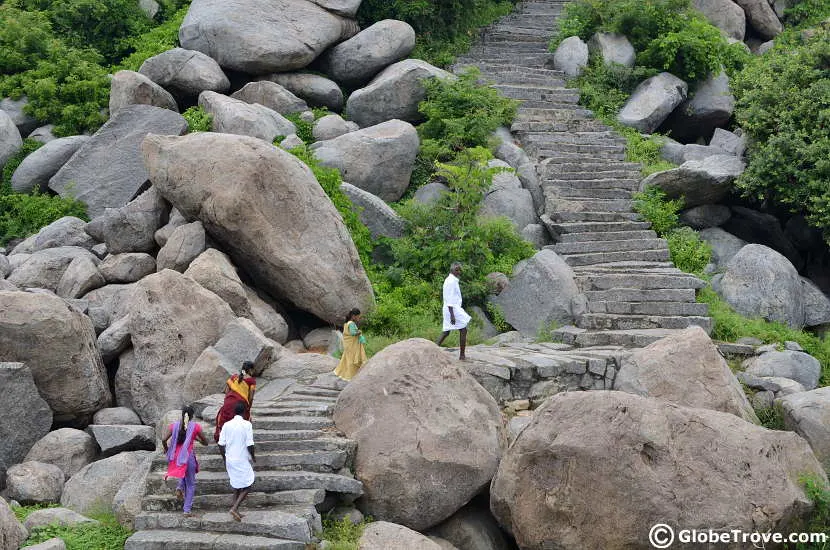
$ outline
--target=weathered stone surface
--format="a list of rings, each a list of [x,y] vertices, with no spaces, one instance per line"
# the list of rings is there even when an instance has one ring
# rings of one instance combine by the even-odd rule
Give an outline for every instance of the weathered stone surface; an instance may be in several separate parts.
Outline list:
[[[16,254],[9,257],[11,262],[21,257],[19,265],[11,264],[12,270],[8,277],[9,281],[21,289],[34,288],[42,288],[55,292],[65,272],[72,261],[79,257],[85,257],[94,262],[99,261],[92,253],[83,248],[72,246],[63,246],[59,247],[44,249],[30,255],[26,254]]]
[[[647,397],[657,397],[679,405],[716,410],[733,414],[751,422],[759,422],[739,383],[715,345],[703,329],[696,326],[685,329],[651,344],[626,356],[616,376],[614,389]]]
[[[41,543],[32,545],[27,547],[33,550],[66,550],[66,546],[65,542],[61,539],[56,537]]]
[[[684,81],[669,73],[663,72],[642,82],[634,91],[617,116],[617,120],[624,125],[632,127],[645,133],[653,133],[671,113],[671,112],[687,98],[688,86]]]
[[[144,496],[146,478],[153,464],[153,454],[145,458],[121,486],[113,498],[112,509],[120,525],[129,529],[134,529],[134,524],[136,516],[141,512],[143,496]]]
[[[50,180],[49,188],[64,197],[73,197],[86,203],[88,213],[92,219],[104,213],[106,208],[119,208],[133,199],[149,178],[141,156],[140,145],[147,134],[180,135],[186,131],[187,123],[181,115],[172,111],[148,105],[132,105],[123,108],[97,131]]]
[[[212,248],[208,248],[191,262],[184,274],[197,282],[205,288],[213,292],[227,303],[236,315],[250,318],[252,314],[250,305],[245,286],[242,282],[235,267],[228,256],[219,250]]]
[[[140,104],[150,105],[178,112],[178,106],[172,94],[143,74],[133,71],[123,70],[115,73],[111,79],[111,87],[109,103],[110,116],[114,116],[120,109],[127,105]]]
[[[349,39],[335,46],[322,55],[319,61],[319,65],[323,72],[339,83],[353,88],[365,83],[386,67],[406,58],[415,47],[415,31],[409,24],[403,21],[387,19],[373,24]]]
[[[816,456],[823,465],[826,471],[830,471],[830,386],[806,392],[793,394],[783,397],[778,401],[783,412],[785,427],[797,433],[807,440]]]
[[[99,522],[66,508],[58,507],[37,510],[27,516],[24,524],[27,529],[33,530],[48,525],[69,526],[69,527],[84,523],[90,523],[97,524]]]
[[[99,264],[98,269],[108,284],[117,283],[130,283],[135,282],[148,275],[156,271],[156,261],[152,256],[146,253],[123,253],[121,254],[111,254]]]
[[[231,98],[243,101],[252,104],[257,103],[282,115],[287,114],[303,112],[307,110],[308,106],[304,100],[298,97],[282,86],[274,82],[264,80],[249,83],[239,90],[230,95]]]
[[[360,219],[367,227],[371,233],[373,238],[384,237],[399,238],[405,233],[406,221],[385,202],[380,198],[351,184],[343,182],[340,189],[349,197]]]
[[[90,251],[97,241],[85,232],[86,222],[78,218],[70,216],[65,216],[40,229],[36,234],[29,237],[20,243],[12,250],[11,254],[30,254],[47,249],[67,246],[72,247],[81,247]]]
[[[137,414],[132,409],[124,407],[112,407],[103,409],[95,413],[92,423],[96,425],[141,425],[141,421]]]
[[[715,26],[722,30],[727,36],[736,40],[743,41],[746,29],[746,17],[743,9],[737,4],[731,0],[693,0],[693,5],[697,10],[701,11],[708,20]]]
[[[156,259],[156,268],[158,272],[167,269],[171,269],[183,273],[189,266],[192,261],[206,250],[206,236],[204,227],[200,221],[196,221],[178,227],[173,231],[166,243],[159,252]]]
[[[821,291],[813,282],[806,278],[801,277],[802,287],[802,292],[801,297],[804,304],[805,316],[805,326],[809,327],[822,325],[830,323],[830,298]]]
[[[598,32],[593,35],[587,44],[589,53],[595,53],[601,56],[601,57],[606,64],[616,63],[628,67],[633,67],[635,63],[636,53],[633,47],[626,36],[622,34]]]
[[[71,428],[62,428],[46,434],[34,444],[26,455],[24,461],[35,461],[54,465],[61,469],[66,480],[97,458],[99,449],[93,438],[84,431]]]
[[[63,300],[50,293],[0,292],[0,311],[4,312],[0,319],[0,356],[8,360],[23,362],[30,368],[39,393],[46,401],[53,412],[55,422],[85,422],[96,411],[110,404],[111,396],[107,381],[107,376],[96,348],[94,329],[89,318],[71,307]],[[30,345],[38,341],[41,345]]]
[[[522,184],[515,172],[511,169],[510,171],[501,172],[494,175],[491,186],[485,194],[480,213],[486,216],[505,216],[512,222],[517,231],[521,231],[525,227],[538,221],[532,195],[527,189],[522,188]],[[492,160],[488,163],[488,167],[512,168],[507,162],[499,160]]]
[[[130,346],[131,342],[129,331],[129,322],[130,316],[127,315],[115,321],[114,321],[98,336],[97,345],[103,361],[108,364],[118,357],[124,351]]]
[[[354,465],[356,476],[364,483],[366,511],[375,518],[397,522],[415,529],[426,529],[448,518],[490,482],[506,440],[498,406],[492,397],[468,374],[456,366],[448,356],[431,342],[421,339],[411,339],[391,345],[370,359],[340,395],[335,408],[334,417],[337,427],[359,443]]]
[[[135,368],[135,357],[134,350],[130,347],[121,354],[118,359],[118,367],[114,379],[114,396],[115,404],[120,407],[128,407],[132,409],[133,405],[131,386],[132,374]]]
[[[310,0],[314,3],[333,13],[347,17],[351,17],[355,16],[362,0]]]
[[[0,480],[5,480],[5,473],[7,468],[22,461],[39,439],[48,433],[52,422],[52,413],[47,404],[39,395],[29,367],[22,363],[0,362],[0,383],[9,395],[27,395],[28,399],[4,399],[0,407],[0,431],[3,435],[3,443],[0,447]],[[0,357],[7,358],[5,347],[2,343],[4,337],[0,336]]]
[[[743,366],[747,373],[760,377],[779,377],[786,378],[797,381],[808,391],[816,388],[821,374],[821,365],[818,360],[805,352],[785,350],[783,351],[770,351],[744,361]]]
[[[445,193],[449,192],[449,187],[440,182],[435,181],[426,184],[418,189],[415,193],[413,197],[415,201],[426,204],[431,204],[439,200]]]
[[[646,548],[650,528],[656,523],[682,525],[684,529],[708,530],[715,524],[720,533],[734,529],[789,532],[810,509],[798,478],[808,472],[823,481],[826,477],[805,441],[795,434],[764,429],[727,413],[682,407],[657,399],[650,399],[618,392],[564,392],[552,397],[534,412],[533,420],[504,455],[491,488],[491,509],[501,525],[510,530],[520,548]],[[677,505],[694,501],[694,507]]]
[[[322,165],[338,169],[345,181],[386,201],[391,202],[400,199],[408,186],[420,142],[415,128],[409,123],[399,120],[392,120],[380,124],[346,134],[334,139],[313,144],[312,149]]]
[[[254,290],[246,286],[245,290],[251,312],[250,318],[263,333],[269,338],[281,344],[285,344],[288,340],[289,326],[285,318],[277,309],[274,302],[264,299]]]
[[[441,546],[418,532],[401,525],[384,521],[376,521],[367,525],[358,542],[357,550],[387,550],[391,548],[398,550],[441,550]]]
[[[9,497],[24,505],[39,504],[49,504],[59,502],[64,485],[64,473],[60,468],[51,464],[31,461],[9,467],[6,474],[6,488]]]
[[[686,161],[680,167],[655,173],[648,176],[641,181],[641,190],[649,185],[659,187],[671,198],[685,197],[685,206],[690,207],[716,203],[728,195],[733,181],[744,171],[745,165],[741,160],[732,155],[714,155],[699,161]]]
[[[139,451],[143,450],[154,451],[156,446],[155,437],[155,431],[152,426],[134,425],[98,425],[92,424],[85,429],[93,436],[101,449],[101,456],[108,457],[126,451]]]
[[[54,129],[54,125],[49,124],[40,127],[34,130],[28,137],[36,141],[43,143],[47,143],[57,138],[55,137],[52,132]]]
[[[447,520],[429,531],[429,535],[436,535],[444,539],[460,550],[512,550],[512,546],[508,542],[488,509],[477,506],[471,504],[463,508]]]
[[[154,239],[159,247],[163,247],[166,243],[173,231],[178,227],[187,223],[187,221],[176,208],[171,208],[168,223],[159,229],[154,234]]]
[[[538,250],[550,244],[550,238],[549,234],[543,225],[539,224],[527,224],[521,231],[521,235],[525,240],[529,242]]]
[[[575,77],[579,76],[588,64],[589,54],[588,45],[577,36],[571,36],[561,42],[554,53],[554,68],[562,71],[569,77]]]
[[[322,117],[314,123],[313,132],[314,139],[318,141],[323,141],[332,139],[353,131],[348,122],[338,115],[333,114]]]
[[[192,4],[179,30],[179,37],[182,47],[202,52],[214,59],[223,67],[251,74],[265,74],[270,72],[289,71],[305,67],[329,46],[340,39],[344,31],[344,23],[342,19],[306,0],[275,0],[265,3],[254,0],[200,0]]]
[[[200,52],[181,48],[174,48],[145,60],[138,71],[154,82],[180,98],[192,100],[202,92],[206,90],[222,93],[230,89],[230,82],[216,61],[212,58]]]
[[[60,279],[55,291],[58,296],[69,299],[80,298],[88,292],[94,289],[104,286],[106,282],[103,276],[97,268],[98,259],[94,256],[90,257],[82,255],[74,258],[67,267]]]
[[[281,85],[300,98],[307,102],[310,107],[324,107],[339,113],[344,107],[344,95],[336,83],[322,76],[309,73],[273,73],[262,78]]]
[[[206,91],[199,95],[199,104],[207,112],[213,116],[213,131],[217,132],[255,137],[271,143],[277,136],[293,134],[297,131],[295,125],[277,112],[258,104],[251,104],[210,91]]]
[[[719,294],[738,312],[747,317],[761,317],[768,320],[781,322],[793,327],[803,327],[805,319],[804,305],[801,298],[802,284],[797,271],[785,257],[768,247],[757,244],[750,244],[743,247],[726,265],[726,270],[719,284]]]
[[[30,193],[34,190],[45,192],[47,190],[50,178],[55,175],[58,171],[75,153],[83,144],[89,140],[89,136],[70,136],[51,141],[26,157],[20,164],[12,176],[11,183],[13,191],[20,193]]]
[[[522,186],[530,192],[533,199],[534,206],[537,214],[543,213],[545,204],[545,196],[536,169],[536,164],[530,159],[526,153],[515,141],[509,129],[501,126],[494,134],[501,142],[495,152],[495,157],[506,162],[515,170]]]
[[[153,252],[156,247],[154,235],[159,228],[166,223],[170,209],[169,205],[154,187],[150,188],[124,206],[116,209],[106,209],[103,215],[97,217],[87,224],[85,230],[88,234],[98,240],[106,243],[109,254],[119,254],[127,252]]]
[[[11,157],[15,155],[22,146],[22,139],[19,131],[13,121],[5,111],[0,110],[0,166],[3,166]]]
[[[199,218],[212,237],[272,296],[282,298],[328,321],[339,322],[345,312],[354,307],[367,310],[373,301],[372,289],[347,230],[336,210],[315,180],[310,169],[292,155],[259,140],[238,136],[197,132],[182,138],[150,137],[145,141],[144,150],[153,181],[170,201],[186,215]],[[206,166],[205,158],[212,158],[210,166]]]
[[[136,359],[131,379],[131,392],[134,409],[146,424],[152,424],[166,411],[184,406],[181,387],[187,371],[204,349],[218,340],[228,323],[235,318],[229,306],[218,297],[191,279],[171,270],[165,270],[138,281],[129,303],[130,317],[130,332]]]
[[[694,141],[701,137],[707,140],[711,137],[715,129],[726,124],[730,119],[735,107],[735,99],[731,92],[729,79],[724,71],[717,75],[713,74],[698,84],[692,97],[680,104],[665,121],[661,128],[675,139],[686,142]]]
[[[88,305],[87,313],[93,323],[96,333],[100,333],[108,327],[113,322],[125,316],[129,310],[129,299],[135,287],[135,284],[110,284],[88,293],[84,298]]]
[[[18,521],[14,513],[4,499],[0,498],[0,549],[5,550],[17,550],[28,537],[28,532]]]
[[[722,205],[701,205],[683,211],[680,215],[680,222],[693,228],[693,229],[700,230],[717,227],[728,221],[731,216],[731,212],[728,206]]]
[[[331,373],[337,366],[339,361],[330,355],[305,352],[302,342],[298,341],[301,351],[296,353],[290,352],[281,354],[277,361],[268,366],[262,373],[262,378],[270,380],[275,379],[286,378],[294,380],[311,382],[316,379],[319,375]]]
[[[719,228],[713,227],[712,228],[704,229],[699,232],[700,238],[708,243],[712,249],[712,254],[711,261],[720,268],[725,267],[730,260],[748,243]]]
[[[527,262],[522,270],[515,274],[507,288],[491,300],[501,308],[508,322],[525,336],[535,336],[539,330],[553,323],[567,324],[573,321],[571,300],[579,294],[572,268],[552,250],[545,249],[538,252]]]
[[[143,463],[147,458],[156,456],[153,451],[136,451],[123,453],[89,464],[73,476],[66,482],[61,500],[61,505],[82,514],[102,509],[110,509],[115,496],[123,484]]]
[[[415,122],[422,120],[423,116],[418,111],[418,105],[425,97],[426,91],[423,83],[423,79],[434,78],[447,79],[455,76],[424,61],[415,59],[408,59],[391,65],[381,72],[366,86],[353,92],[349,97],[346,108],[350,118],[362,127],[372,126],[394,119]]]
[[[736,129],[737,134],[720,128],[716,128],[710,142],[710,146],[718,147],[729,153],[733,154],[740,158],[744,155],[747,145],[747,140],[746,135],[741,132],[740,129]]]
[[[7,97],[0,100],[0,110],[4,111],[10,118],[17,128],[22,138],[29,136],[38,126],[38,120],[25,112],[25,107],[29,104],[27,96],[23,96],[18,99],[14,99]]]
[[[746,16],[747,23],[758,35],[767,40],[775,38],[778,34],[782,32],[783,27],[776,14],[771,4],[768,0],[735,0],[735,3],[739,5],[743,10]]]

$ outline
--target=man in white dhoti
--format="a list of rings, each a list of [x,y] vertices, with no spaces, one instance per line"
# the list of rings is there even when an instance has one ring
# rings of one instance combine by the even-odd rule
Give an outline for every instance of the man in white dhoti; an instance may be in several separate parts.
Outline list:
[[[445,339],[449,334],[451,330],[459,330],[460,350],[459,360],[466,360],[465,353],[467,333],[467,326],[471,318],[462,307],[462,297],[459,284],[459,279],[462,269],[461,263],[456,262],[452,264],[450,271],[443,284],[443,332],[436,344],[440,346]]]
[[[242,502],[247,496],[255,480],[255,476],[252,463],[256,463],[252,424],[241,416],[245,413],[245,403],[239,401],[234,409],[235,414],[234,418],[223,425],[221,431],[218,443],[221,455],[226,467],[230,483],[234,491],[234,499],[233,504],[229,512],[236,521],[241,521],[243,516],[238,513],[238,509]]]

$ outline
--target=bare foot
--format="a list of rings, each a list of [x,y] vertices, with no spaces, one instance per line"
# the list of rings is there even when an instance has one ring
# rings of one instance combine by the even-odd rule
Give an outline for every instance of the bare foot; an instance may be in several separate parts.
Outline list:
[[[187,518],[191,518],[196,516],[197,515],[191,512],[185,512],[183,515],[183,517]]]
[[[467,360],[466,356],[460,356],[459,359],[461,361],[465,361]]]
[[[235,521],[240,522],[242,521],[243,516],[240,514],[235,510],[230,510],[230,514],[233,518]]]
[[[175,492],[176,496],[176,500],[181,503],[182,502],[184,502],[184,495],[182,489],[178,488],[177,488]]]

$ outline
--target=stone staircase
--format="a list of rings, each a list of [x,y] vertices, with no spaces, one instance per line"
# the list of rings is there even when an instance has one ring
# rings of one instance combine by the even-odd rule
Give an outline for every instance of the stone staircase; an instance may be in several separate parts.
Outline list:
[[[709,332],[713,326],[706,305],[695,303],[695,290],[704,286],[704,282],[675,268],[669,258],[668,245],[633,211],[632,196],[639,188],[641,165],[625,161],[625,139],[593,116],[592,112],[578,105],[579,90],[565,88],[565,74],[552,68],[553,54],[547,51],[565,0],[526,0],[518,4],[515,11],[482,32],[480,41],[451,68],[458,73],[473,65],[481,70],[482,80],[522,103],[511,129],[518,142],[535,161],[546,199],[542,220],[556,242],[551,248],[575,269],[578,284],[588,300],[583,311],[577,313],[576,327],[565,327],[554,334],[565,343],[586,346],[608,345],[643,346],[666,335],[669,331],[699,324]]]
[[[232,493],[217,446],[212,441],[213,427],[210,422],[202,422],[211,443],[209,447],[195,446],[200,468],[193,508],[194,517],[185,518],[174,494],[176,480],[165,481],[166,458],[159,454],[147,478],[141,513],[135,519],[136,533],[127,540],[124,550],[304,550],[315,541],[315,534],[322,530],[319,510],[331,508],[337,501],[351,502],[363,494],[362,483],[353,478],[350,469],[356,446],[354,442],[338,434],[331,418],[333,407],[343,384],[326,375],[310,385],[294,385],[277,398],[254,403],[252,412],[257,460],[255,465],[256,480],[252,491],[240,509],[244,516],[241,522],[234,521],[228,513]],[[215,417],[216,406],[208,409],[203,416],[209,418]]]

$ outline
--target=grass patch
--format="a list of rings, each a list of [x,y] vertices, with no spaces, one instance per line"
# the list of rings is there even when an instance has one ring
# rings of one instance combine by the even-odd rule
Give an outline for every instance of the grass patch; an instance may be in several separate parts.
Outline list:
[[[813,475],[802,477],[800,480],[807,496],[813,503],[814,507],[812,514],[806,526],[800,531],[814,533],[830,533],[830,488],[824,482]],[[793,545],[784,545],[785,550],[830,550],[830,541],[822,543],[800,543]]]
[[[785,429],[783,413],[780,407],[776,406],[771,407],[755,409],[756,414],[760,421],[762,426],[771,430],[784,431]]]
[[[330,550],[358,550],[358,542],[367,524],[371,522],[371,519],[367,519],[356,525],[347,518],[338,521],[333,518],[325,517],[322,522],[323,524],[323,530],[318,537],[331,543]]]
[[[87,514],[87,517],[97,520],[99,524],[82,524],[74,526],[63,526],[51,525],[33,529],[22,547],[26,547],[41,543],[53,538],[61,538],[66,545],[67,550],[123,550],[126,540],[133,532],[119,525],[114,515],[108,512],[94,514]],[[57,505],[36,505],[32,506],[13,507],[13,511],[20,522],[32,513],[40,509],[57,507]]]

